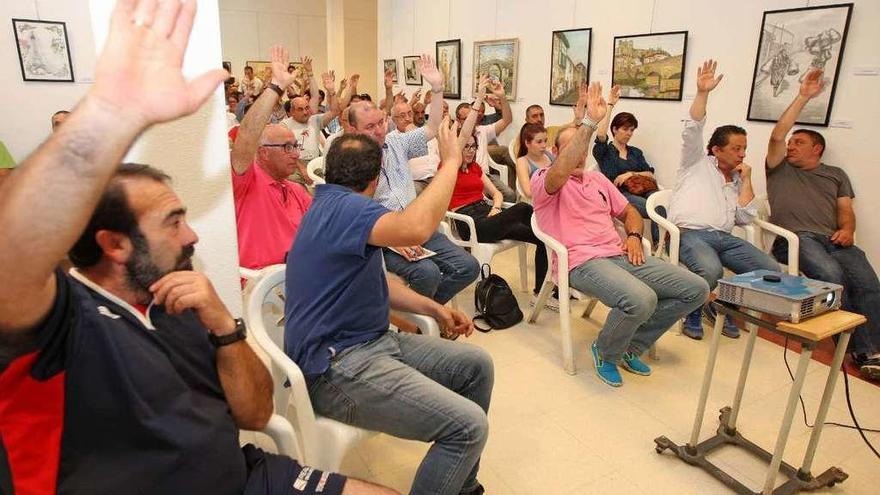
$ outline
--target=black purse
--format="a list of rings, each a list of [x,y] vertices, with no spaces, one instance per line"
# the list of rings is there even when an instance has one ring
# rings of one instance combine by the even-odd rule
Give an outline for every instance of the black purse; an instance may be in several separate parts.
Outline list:
[[[481,269],[481,279],[477,282],[475,290],[475,306],[477,313],[473,319],[474,327],[481,332],[487,332],[493,329],[499,330],[508,328],[522,321],[524,316],[509,285],[502,277],[491,272],[491,268],[488,264],[484,264]],[[482,328],[477,323],[479,319],[487,324],[489,328]]]

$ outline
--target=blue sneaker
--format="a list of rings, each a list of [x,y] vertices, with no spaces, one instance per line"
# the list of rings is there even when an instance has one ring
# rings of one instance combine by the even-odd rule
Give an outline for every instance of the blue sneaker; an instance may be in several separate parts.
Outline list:
[[[626,352],[621,359],[620,365],[626,370],[632,373],[644,376],[649,376],[651,373],[651,368],[640,359],[639,355],[632,352]]]
[[[701,309],[699,308],[687,315],[682,329],[682,333],[691,338],[697,340],[701,340],[704,334],[703,331]]]
[[[617,368],[616,364],[603,360],[599,355],[598,348],[595,340],[591,345],[591,352],[594,362],[596,371],[599,378],[607,384],[614,387],[620,387],[622,384],[622,378]]]
[[[740,330],[733,322],[730,318],[726,318],[722,330],[722,335],[731,338],[736,339],[740,337]]]

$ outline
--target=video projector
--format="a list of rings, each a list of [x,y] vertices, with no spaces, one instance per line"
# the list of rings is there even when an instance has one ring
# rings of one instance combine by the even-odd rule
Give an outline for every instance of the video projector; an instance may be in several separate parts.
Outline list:
[[[718,300],[735,305],[784,318],[794,323],[830,311],[840,309],[843,287],[835,284],[768,270],[758,270],[720,279],[719,284]]]

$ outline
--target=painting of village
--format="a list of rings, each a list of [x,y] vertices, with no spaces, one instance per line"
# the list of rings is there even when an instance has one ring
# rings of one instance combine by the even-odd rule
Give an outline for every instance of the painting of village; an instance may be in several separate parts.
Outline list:
[[[620,85],[622,98],[666,100],[682,101],[682,85],[687,43],[687,31],[614,37],[614,55],[612,79],[612,85]]]
[[[472,88],[473,94],[477,94],[478,75],[486,74],[493,80],[500,81],[504,87],[507,100],[516,100],[518,51],[519,45],[518,38],[497,40],[474,42],[473,71],[474,79]]]
[[[550,104],[574,106],[578,96],[578,88],[581,82],[589,82],[589,72],[591,44],[591,28],[560,31],[554,31],[552,35],[550,89]]]

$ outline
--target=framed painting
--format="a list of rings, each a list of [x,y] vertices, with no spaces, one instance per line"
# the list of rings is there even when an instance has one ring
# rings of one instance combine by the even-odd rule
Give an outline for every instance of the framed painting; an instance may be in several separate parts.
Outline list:
[[[403,59],[405,82],[408,85],[422,86],[423,82],[422,77],[419,67],[420,56],[404,56]]]
[[[577,101],[580,82],[589,82],[591,43],[591,28],[576,29],[556,31],[552,32],[551,55],[550,90],[550,104],[557,105],[574,106]]]
[[[515,100],[517,84],[518,38],[506,39],[474,42],[472,95],[477,95],[477,86],[480,75],[487,74],[490,78],[501,82],[504,87],[505,93],[509,101]]]
[[[444,90],[443,94],[444,98],[457,100],[461,98],[461,39],[436,41],[436,60],[444,81]]]
[[[807,103],[799,117],[798,124],[828,126],[853,5],[853,3],[771,11],[764,12],[757,52],[747,116],[747,120],[775,122],[799,92],[800,81],[811,68],[823,69],[824,88],[821,93]]]
[[[66,28],[66,24],[62,22],[12,18],[12,22],[23,80],[27,81],[74,82],[74,77],[70,50]]]
[[[621,85],[621,98],[677,101],[681,101],[688,33],[687,31],[678,31],[624,36],[615,36],[614,41],[612,76],[612,85]]]
[[[254,73],[254,77],[260,78],[264,83],[270,82],[272,77],[272,72],[271,61],[247,61],[245,65],[247,67],[251,67]]]
[[[384,59],[383,62],[383,73],[391,71],[393,75],[392,81],[397,84],[398,80],[398,70],[397,59]]]

